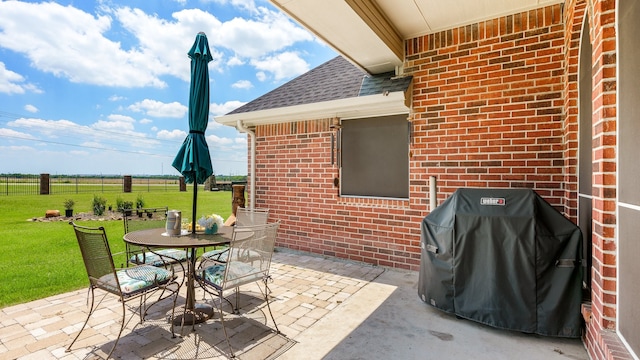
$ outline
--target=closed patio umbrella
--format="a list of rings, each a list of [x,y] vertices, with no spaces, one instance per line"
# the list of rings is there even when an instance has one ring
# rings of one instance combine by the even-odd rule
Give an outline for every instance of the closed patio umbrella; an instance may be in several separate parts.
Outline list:
[[[209,85],[208,64],[212,59],[206,35],[201,31],[196,37],[194,44],[188,54],[191,60],[191,77],[188,114],[189,124],[189,133],[180,148],[172,164],[185,178],[185,183],[194,183],[192,221],[192,232],[195,233],[196,227],[197,190],[198,184],[203,184],[208,177],[213,173],[209,149],[204,134],[207,127],[210,101]]]

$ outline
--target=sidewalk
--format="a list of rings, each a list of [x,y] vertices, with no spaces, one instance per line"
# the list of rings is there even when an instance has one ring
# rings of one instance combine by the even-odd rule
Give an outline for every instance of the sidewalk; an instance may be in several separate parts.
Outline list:
[[[387,269],[333,259],[288,252],[276,252],[271,269],[274,281],[270,285],[273,298],[272,309],[280,331],[286,336],[274,334],[267,311],[262,311],[258,289],[242,288],[241,307],[245,313],[242,317],[224,316],[232,335],[232,345],[239,359],[280,359],[284,360],[315,359],[473,359],[589,359],[580,340],[548,338],[498,330],[447,315],[421,302],[417,295],[417,273]],[[100,359],[109,350],[119,329],[120,304],[110,297],[94,315],[70,354],[65,352],[65,346],[71,341],[86,317],[86,289],[0,309],[0,359]],[[173,339],[165,320],[170,303],[166,303],[148,317],[148,321],[141,325],[134,324],[135,320],[128,324],[114,353],[115,357],[125,359],[224,359],[228,349],[218,322],[213,320],[198,325],[194,333],[185,328],[183,335]]]

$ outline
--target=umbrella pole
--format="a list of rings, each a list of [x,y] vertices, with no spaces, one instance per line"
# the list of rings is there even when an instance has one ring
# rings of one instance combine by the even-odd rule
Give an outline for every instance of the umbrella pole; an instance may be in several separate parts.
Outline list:
[[[197,181],[194,181],[194,185],[192,207],[192,234],[196,234],[196,219],[197,199]]]

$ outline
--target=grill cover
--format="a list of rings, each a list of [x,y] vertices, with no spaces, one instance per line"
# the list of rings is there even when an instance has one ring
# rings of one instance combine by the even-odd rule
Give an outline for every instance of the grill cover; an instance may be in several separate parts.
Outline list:
[[[550,336],[577,337],[581,335],[582,321],[580,312],[581,298],[581,268],[580,263],[582,235],[579,228],[561,214],[533,191],[528,189],[465,189],[458,190],[442,204],[424,218],[421,228],[421,265],[419,275],[418,293],[423,301],[437,308],[464,318],[499,328]]]

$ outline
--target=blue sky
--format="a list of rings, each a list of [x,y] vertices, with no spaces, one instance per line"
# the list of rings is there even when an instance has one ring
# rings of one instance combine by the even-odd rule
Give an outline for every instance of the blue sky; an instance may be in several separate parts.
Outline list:
[[[178,174],[170,165],[188,131],[187,115],[189,80],[189,59],[186,55],[199,31],[207,33],[214,60],[209,64],[211,90],[210,119],[206,135],[216,175],[243,175],[247,173],[247,136],[232,128],[216,124],[214,119],[258,97],[336,56],[335,52],[264,0],[121,0],[40,2],[0,0],[0,173],[100,174],[139,175]]]

